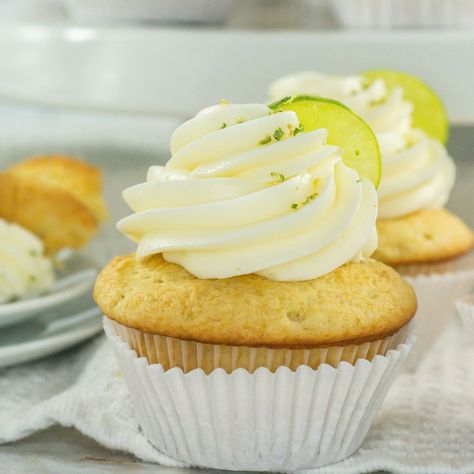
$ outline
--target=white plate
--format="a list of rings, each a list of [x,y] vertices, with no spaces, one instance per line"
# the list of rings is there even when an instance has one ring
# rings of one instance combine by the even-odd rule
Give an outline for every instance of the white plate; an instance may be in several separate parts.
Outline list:
[[[77,255],[63,261],[63,269],[56,272],[57,274],[57,279],[52,287],[44,294],[19,300],[11,303],[0,304],[0,328],[18,324],[30,319],[39,313],[73,299],[81,295],[90,290],[97,275],[96,265],[84,257]]]
[[[102,327],[100,310],[94,304],[90,296],[86,298],[82,297],[52,310],[47,311],[38,316],[33,320],[23,324],[4,329],[0,333],[0,368],[19,364],[47,356],[68,348],[88,339],[101,331]]]

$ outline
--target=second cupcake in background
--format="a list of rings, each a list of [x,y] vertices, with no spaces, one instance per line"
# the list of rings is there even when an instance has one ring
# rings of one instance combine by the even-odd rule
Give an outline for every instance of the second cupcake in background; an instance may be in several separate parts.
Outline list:
[[[98,230],[99,226],[109,215],[102,194],[101,171],[96,167],[82,160],[64,155],[42,155],[23,160],[0,172],[0,217],[23,226],[43,241],[47,253],[51,255],[64,248],[78,249],[86,245]]]
[[[59,251],[66,249],[76,250],[85,246],[98,230],[99,226],[107,217],[107,208],[102,196],[101,172],[98,168],[80,159],[62,155],[42,155],[23,160],[0,172],[0,303],[10,303],[22,298],[40,295],[49,291],[55,278],[54,261]]]
[[[379,156],[377,142],[367,125],[345,107],[332,101],[315,100],[312,105],[320,109],[316,130],[304,132],[299,116],[293,111],[272,110],[262,104],[220,104],[203,110],[175,131],[171,140],[172,157],[165,166],[150,167],[146,182],[124,190],[124,198],[135,213],[119,222],[118,228],[137,243],[137,254],[116,258],[100,273],[93,296],[105,314],[104,327],[123,370],[141,426],[149,439],[161,452],[191,465],[237,470],[290,470],[316,467],[340,461],[358,449],[412,342],[410,322],[417,308],[413,290],[392,268],[368,258],[376,247],[375,226],[378,205],[375,187],[363,170],[370,169],[372,179],[378,181]],[[348,166],[354,153],[360,155],[365,166],[357,170]],[[331,128],[334,120],[356,135]]]
[[[379,242],[374,257],[397,268],[413,285],[417,293],[419,308],[417,317],[418,331],[417,345],[411,355],[410,366],[415,368],[432,345],[454,312],[454,301],[474,286],[474,256],[471,250],[474,242],[472,230],[456,216],[444,208],[455,180],[455,167],[442,142],[447,138],[447,120],[442,103],[433,91],[417,78],[400,72],[381,70],[353,76],[333,76],[312,72],[305,72],[283,77],[272,84],[268,92],[272,99],[301,94],[323,95],[340,100],[365,120],[374,130],[380,145],[382,160],[382,179],[378,190],[379,202],[379,217],[377,223]]]

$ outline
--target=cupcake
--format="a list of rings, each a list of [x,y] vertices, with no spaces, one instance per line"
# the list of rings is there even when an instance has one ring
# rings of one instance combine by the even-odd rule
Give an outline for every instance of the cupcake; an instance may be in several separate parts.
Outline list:
[[[78,159],[60,155],[31,157],[0,172],[0,218],[13,222],[27,229],[41,239],[48,254],[53,254],[64,248],[77,249],[87,244],[97,231],[101,222],[107,218],[107,209],[101,194],[101,174],[98,168]]]
[[[146,182],[124,190],[123,197],[134,213],[120,221],[117,228],[138,244],[136,254],[114,258],[103,270],[96,281],[94,297],[104,314],[104,328],[123,371],[140,425],[151,443],[162,453],[190,465],[233,470],[289,470],[317,467],[339,461],[357,450],[413,341],[410,322],[416,311],[416,298],[410,286],[392,268],[369,258],[376,246],[375,229],[377,198],[373,182],[345,164],[346,159],[337,146],[327,144],[331,133],[322,115],[319,129],[302,133],[304,127],[295,111],[275,111],[262,104],[230,104],[225,101],[202,111],[176,129],[171,138],[171,158],[165,166],[150,167]],[[365,133],[366,125],[344,107],[334,102],[325,104],[350,128]],[[365,160],[379,163],[375,139],[375,147],[360,150]],[[341,143],[347,151],[351,143]]]
[[[54,280],[53,266],[51,260],[44,255],[44,246],[40,239],[27,230],[13,223],[9,223],[0,218],[0,304],[10,302],[23,297],[44,292],[50,287]]]
[[[459,218],[444,208],[455,180],[455,167],[443,144],[447,136],[447,122],[443,106],[436,94],[417,78],[393,71],[374,71],[364,75],[340,77],[310,72],[297,74],[279,79],[269,89],[272,98],[295,94],[318,94],[332,97],[343,102],[366,121],[373,129],[379,141],[382,159],[382,179],[378,190],[379,210],[377,225],[379,244],[373,257],[394,267],[406,276],[417,292],[419,307],[417,318],[418,334],[417,345],[411,356],[410,365],[415,368],[454,312],[454,300],[474,286],[474,256],[471,250],[474,242],[472,230]]]

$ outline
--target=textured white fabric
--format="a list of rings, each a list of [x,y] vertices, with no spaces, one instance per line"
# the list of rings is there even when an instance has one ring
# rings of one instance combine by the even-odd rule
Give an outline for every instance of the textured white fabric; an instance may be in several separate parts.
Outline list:
[[[355,455],[339,464],[311,472],[323,472],[328,474],[361,473],[382,470],[397,473],[474,473],[474,371],[471,366],[474,356],[473,335],[462,331],[457,320],[453,321],[417,374],[402,373],[395,383],[362,447]],[[101,337],[60,357],[0,372],[0,442],[13,441],[55,424],[74,427],[105,446],[130,452],[144,460],[171,466],[180,465],[156,451],[146,440],[139,429],[124,381],[106,341]]]

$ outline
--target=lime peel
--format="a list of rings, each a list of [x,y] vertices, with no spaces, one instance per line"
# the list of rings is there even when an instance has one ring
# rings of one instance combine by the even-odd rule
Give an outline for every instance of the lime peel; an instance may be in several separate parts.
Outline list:
[[[426,134],[442,143],[446,143],[449,131],[448,120],[446,110],[442,101],[435,91],[423,81],[417,77],[407,73],[394,70],[383,69],[379,70],[370,70],[361,74],[369,80],[369,84],[378,79],[382,79],[385,83],[388,93],[396,87],[402,87],[404,94],[404,98],[412,103],[414,107],[412,118],[412,125],[416,128],[422,129]]]
[[[382,167],[378,142],[371,128],[358,116],[347,107],[339,102],[331,99],[307,95],[285,97],[269,105],[270,109],[275,113],[282,111],[294,111],[297,115],[306,132],[324,128],[328,129],[328,144],[339,146],[344,163],[358,172],[360,176],[369,178],[376,188],[380,181]]]

